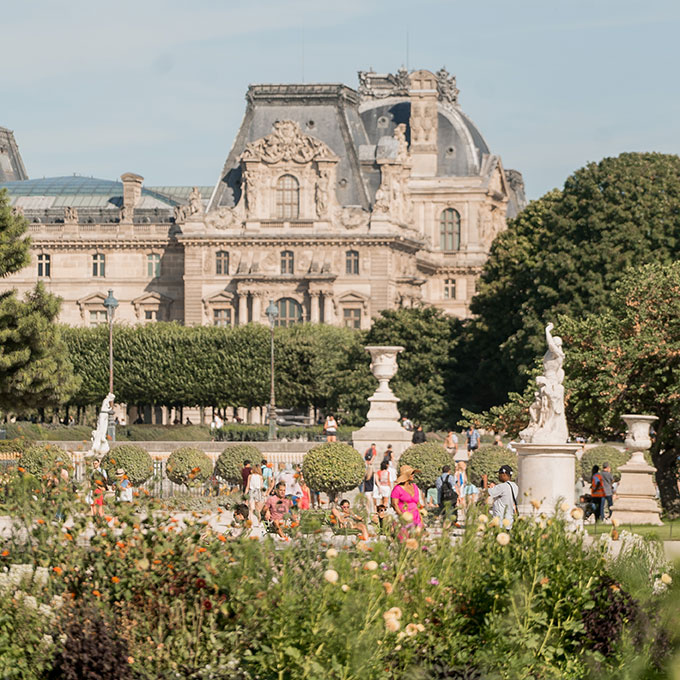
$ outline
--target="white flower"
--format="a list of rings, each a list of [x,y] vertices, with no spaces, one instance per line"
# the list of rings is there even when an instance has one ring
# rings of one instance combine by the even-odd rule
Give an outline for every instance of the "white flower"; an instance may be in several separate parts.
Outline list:
[[[402,513],[401,518],[403,522],[407,524],[412,523],[414,518],[412,513],[408,511],[404,511],[406,512]]]
[[[488,518],[487,515],[483,514],[482,514],[478,516],[478,521],[483,524],[484,524],[488,522]]]
[[[665,573],[663,573],[660,578],[661,582],[666,585],[670,585],[672,582],[672,578],[669,574]]]
[[[376,561],[372,560],[370,561],[369,561],[364,565],[364,569],[369,571],[373,571],[377,569],[378,568],[378,564]]]
[[[505,528],[509,528],[511,525],[511,520],[507,517],[502,520],[502,526]]]
[[[396,618],[392,617],[385,618],[385,625],[388,630],[392,632],[395,632],[399,630],[401,624]]]
[[[324,572],[323,576],[326,581],[330,583],[336,583],[339,577],[338,572],[332,569],[329,569]]]
[[[584,513],[582,509],[577,507],[573,509],[572,508],[571,514],[570,512],[572,518],[577,521],[583,519]]]
[[[329,548],[326,552],[326,556],[329,560],[338,556],[338,551],[334,548]]]
[[[510,537],[507,533],[503,532],[501,532],[497,535],[496,540],[499,545],[503,546],[507,545],[510,541]]]
[[[402,610],[398,607],[395,606],[385,612],[382,616],[386,619],[391,618],[401,619],[402,615]]]
[[[565,501],[563,502],[562,502],[560,506],[560,510],[563,512],[567,512],[569,510],[570,504]]]
[[[344,584],[341,586],[341,590],[344,592],[348,592],[350,589],[349,585],[345,584]]]
[[[47,645],[52,645],[54,641],[53,640],[52,636],[47,634],[44,634],[42,640],[43,643]]]
[[[496,516],[494,516],[488,524],[489,527],[496,527],[500,525],[500,519]]]
[[[418,629],[417,625],[413,623],[410,623],[406,625],[405,631],[407,636],[411,637],[417,634],[418,633]]]

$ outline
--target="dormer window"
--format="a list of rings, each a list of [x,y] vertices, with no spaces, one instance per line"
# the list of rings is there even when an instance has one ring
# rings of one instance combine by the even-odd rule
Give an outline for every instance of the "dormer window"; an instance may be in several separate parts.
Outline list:
[[[286,174],[279,178],[276,185],[276,215],[278,219],[287,220],[299,218],[299,184],[296,178],[292,175]]]
[[[461,242],[461,221],[460,214],[452,208],[448,208],[441,213],[440,222],[440,249],[447,251],[455,251],[460,250]]]

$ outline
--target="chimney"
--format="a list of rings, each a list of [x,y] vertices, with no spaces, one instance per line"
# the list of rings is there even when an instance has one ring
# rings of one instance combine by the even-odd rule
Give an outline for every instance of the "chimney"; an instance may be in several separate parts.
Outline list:
[[[133,173],[127,172],[120,177],[123,183],[123,207],[122,214],[131,222],[134,210],[141,196],[143,177]]]
[[[410,151],[413,164],[411,176],[434,177],[437,171],[438,100],[437,77],[425,69],[413,72],[409,77],[410,84],[409,95],[411,105],[410,124]]]

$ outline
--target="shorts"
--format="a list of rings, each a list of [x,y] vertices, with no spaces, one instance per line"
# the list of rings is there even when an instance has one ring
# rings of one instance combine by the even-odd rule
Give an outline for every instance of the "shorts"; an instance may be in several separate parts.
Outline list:
[[[375,485],[373,494],[375,498],[380,498],[389,497],[391,493],[391,488],[387,485],[383,485],[377,484],[379,485]]]

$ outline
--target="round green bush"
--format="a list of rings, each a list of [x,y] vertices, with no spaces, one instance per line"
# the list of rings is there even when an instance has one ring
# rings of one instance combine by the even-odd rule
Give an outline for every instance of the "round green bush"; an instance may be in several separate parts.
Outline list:
[[[580,462],[581,475],[584,480],[590,483],[592,466],[598,465],[601,471],[605,462],[609,462],[611,466],[612,474],[615,481],[620,481],[620,474],[617,469],[629,460],[631,454],[610,445],[599,445],[585,451]]]
[[[166,474],[169,480],[176,484],[182,484],[190,487],[199,485],[206,481],[212,473],[213,466],[211,460],[201,449],[190,447],[181,447],[172,452],[168,459],[166,467]]]
[[[54,466],[58,459],[65,461],[68,460],[68,454],[60,447],[48,445],[35,445],[29,447],[22,452],[18,465],[34,476],[40,476],[50,468]]]
[[[0,440],[0,459],[4,459],[11,458],[15,456],[20,456],[30,448],[31,448],[31,444],[22,438],[14,438],[16,439]]]
[[[304,457],[302,469],[304,479],[307,485],[313,490],[327,493],[333,498],[336,494],[356,488],[363,481],[365,474],[365,463],[361,454],[348,444],[336,442],[322,444],[309,450]]]
[[[241,471],[245,460],[249,460],[253,464],[260,462],[263,456],[257,447],[251,444],[240,444],[226,447],[218,458],[215,465],[215,474],[225,481],[231,484],[240,484],[242,480]]]
[[[154,470],[153,461],[148,452],[140,446],[129,444],[123,444],[110,450],[102,460],[102,465],[106,471],[110,482],[115,481],[116,477],[116,470],[120,468],[124,470],[127,477],[133,486],[139,486],[148,480],[152,475]]]
[[[512,480],[516,482],[518,478],[518,459],[517,455],[505,447],[492,445],[487,446],[482,446],[471,454],[467,467],[467,473],[468,481],[478,487],[482,487],[482,479],[483,475],[487,475],[488,482],[497,482],[497,476],[499,468],[503,465],[508,465],[512,467],[513,473]]]
[[[455,463],[454,456],[448,453],[442,445],[434,442],[426,442],[413,445],[406,449],[398,461],[398,465],[409,465],[421,471],[415,475],[415,482],[424,494],[428,489],[435,486],[436,479],[441,473],[441,468],[445,465],[450,465],[452,473]]]

